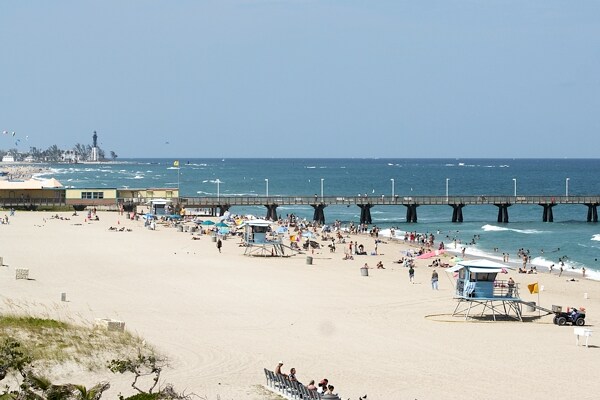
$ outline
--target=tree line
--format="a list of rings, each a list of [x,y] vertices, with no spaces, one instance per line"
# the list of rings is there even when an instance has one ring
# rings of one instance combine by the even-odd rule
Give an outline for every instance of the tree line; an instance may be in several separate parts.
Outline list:
[[[80,161],[82,162],[91,160],[92,152],[92,146],[79,143],[77,143],[73,148],[65,150],[60,148],[56,145],[51,145],[45,150],[34,146],[30,147],[28,151],[20,151],[16,148],[12,148],[8,150],[0,150],[0,158],[10,153],[15,159],[15,161],[21,161],[29,157],[33,159],[34,162],[51,162]],[[104,161],[107,160],[106,153],[102,148],[98,147],[98,155],[99,159]],[[118,156],[114,151],[110,151],[109,156],[112,161],[116,160]]]

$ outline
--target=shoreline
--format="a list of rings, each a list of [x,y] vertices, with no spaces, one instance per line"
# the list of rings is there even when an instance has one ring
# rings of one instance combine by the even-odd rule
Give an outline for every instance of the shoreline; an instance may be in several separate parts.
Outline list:
[[[453,248],[453,244],[446,244],[444,248],[445,252],[457,255],[461,254],[460,248],[465,247],[465,256],[472,259],[476,259],[481,258],[505,264],[513,269],[517,272],[520,267],[522,267],[522,262],[518,261],[512,261],[504,262],[500,256],[495,253],[477,249],[474,252],[471,244],[464,245],[459,243],[457,249]],[[576,268],[566,260],[562,275],[595,281],[600,281],[600,270],[596,270],[589,267],[586,268],[586,276],[583,276],[583,272],[581,268]],[[560,266],[546,259],[542,262],[536,261],[537,257],[533,257],[527,264],[527,269],[531,266],[535,266],[538,273],[547,273],[551,275],[558,275]],[[388,240],[394,241],[400,244],[410,245],[414,248],[421,248],[417,244],[405,243],[404,240],[396,236],[392,237],[388,235],[382,235]],[[555,264],[551,272],[547,263]],[[397,229],[396,232],[405,232]],[[522,274],[525,275],[536,275],[534,274]],[[435,247],[439,245],[438,240]],[[367,232],[364,235],[370,236]],[[513,254],[513,259],[516,257]]]

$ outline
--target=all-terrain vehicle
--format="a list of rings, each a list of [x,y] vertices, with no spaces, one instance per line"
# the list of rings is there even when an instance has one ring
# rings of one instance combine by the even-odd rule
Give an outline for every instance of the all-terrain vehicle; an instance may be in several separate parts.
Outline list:
[[[575,308],[570,308],[572,309],[567,309],[567,312],[557,311],[553,320],[554,324],[561,326],[565,325],[565,324],[569,323],[574,326],[585,326],[585,310],[581,309],[579,310]]]

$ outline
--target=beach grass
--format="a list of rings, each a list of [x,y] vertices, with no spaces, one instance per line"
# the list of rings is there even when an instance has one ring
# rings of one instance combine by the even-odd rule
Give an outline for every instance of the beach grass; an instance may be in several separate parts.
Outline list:
[[[75,364],[90,371],[104,369],[111,359],[131,357],[140,351],[144,354],[154,354],[154,349],[146,345],[143,339],[138,336],[126,331],[112,331],[89,324],[78,324],[71,321],[67,322],[51,318],[23,314],[10,313],[0,315],[0,342],[11,339],[20,342],[24,353],[32,358],[39,367],[48,367],[64,364]]]

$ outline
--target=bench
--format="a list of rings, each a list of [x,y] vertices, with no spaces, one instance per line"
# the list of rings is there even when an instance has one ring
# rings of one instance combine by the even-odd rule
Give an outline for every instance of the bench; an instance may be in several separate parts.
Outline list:
[[[265,368],[264,371],[267,383],[267,388],[275,393],[280,395],[290,400],[321,400],[321,395],[315,390],[309,390],[304,385],[297,381],[292,381],[283,375],[277,374]]]

